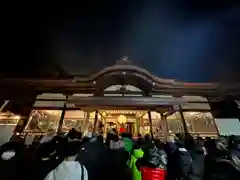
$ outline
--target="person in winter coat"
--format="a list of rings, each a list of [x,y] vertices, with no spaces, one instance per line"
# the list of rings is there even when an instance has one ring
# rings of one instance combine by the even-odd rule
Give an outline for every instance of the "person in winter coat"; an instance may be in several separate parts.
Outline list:
[[[205,157],[205,175],[204,175],[206,180],[211,176],[213,170],[212,166],[213,168],[215,164],[216,146],[215,139],[211,139],[210,137],[206,137],[206,139],[204,145],[206,147],[207,155]]]
[[[115,142],[119,141],[119,137],[118,137],[116,129],[110,129],[107,135],[106,142],[105,143],[107,147],[112,148],[114,147],[112,147]]]
[[[164,148],[164,150],[168,157],[170,157],[174,151],[178,148],[175,143],[176,143],[175,137],[171,135],[169,136],[168,136],[166,144]]]
[[[88,141],[81,145],[80,150],[77,157],[77,160],[85,166],[88,171],[89,175],[89,177],[88,175],[89,180],[97,180],[101,179],[108,180],[120,180],[125,179],[125,180],[129,179],[128,176],[129,175],[125,172],[125,168],[127,163],[128,152],[125,151],[124,148],[120,149],[111,149],[109,148],[104,144],[98,141]]]
[[[187,142],[189,144],[185,145],[187,146],[187,149],[190,153],[192,159],[191,168],[189,174],[187,176],[189,180],[202,180],[204,175],[204,166],[205,156],[203,146],[199,143],[195,143],[194,139],[193,138],[189,136]]]
[[[165,146],[165,151],[167,154],[168,159],[167,170],[167,174],[166,179],[169,180],[176,180],[178,177],[182,178],[182,168],[183,170],[182,164],[179,163],[181,152],[185,152],[187,151],[184,146],[184,139],[182,135],[178,133],[174,139],[174,136],[170,136],[168,137],[168,141]]]
[[[239,139],[236,137],[232,137],[232,144],[229,148],[229,153],[230,159],[233,165],[237,171],[239,171],[240,174],[240,139]]]
[[[216,143],[216,147],[215,158],[218,159],[227,159],[229,154],[228,151],[228,143],[225,137],[224,138],[223,136],[219,138]]]
[[[198,137],[196,143],[198,146],[201,146],[204,152],[205,157],[207,154],[207,150],[204,143],[204,139],[202,137]]]
[[[141,167],[158,168],[162,169],[166,169],[167,163],[167,157],[166,153],[162,150],[157,148],[155,144],[153,143],[148,143],[147,145],[142,148],[143,152],[144,152],[144,156],[141,158],[139,158],[137,164],[138,168]]]
[[[64,158],[63,153],[61,148],[63,145],[56,142],[53,138],[51,141],[40,144],[39,145],[36,149],[34,153],[35,160],[34,161],[34,168],[35,180],[40,180],[44,179],[49,172],[54,169],[62,162]]]
[[[141,148],[136,148],[138,149],[134,149],[131,155],[131,159],[129,165],[129,166],[131,169],[132,175],[132,179],[135,180],[139,180],[143,179],[141,177],[141,173],[138,168],[137,169],[136,163],[138,159],[143,157],[144,153]]]
[[[6,180],[25,179],[31,179],[31,170],[28,174],[27,172],[30,168],[28,162],[27,164],[27,159],[26,148],[23,143],[24,142],[7,142],[0,147],[0,175],[1,173],[0,179],[2,180]]]
[[[125,152],[126,151],[130,153],[132,152],[133,146],[132,134],[130,133],[123,133],[121,136],[121,140],[123,141],[124,145]]]
[[[134,145],[133,146],[132,152],[130,153],[130,157],[128,163],[129,168],[131,169],[132,179],[135,180],[140,180],[142,179],[141,174],[141,173],[137,167],[136,163],[139,158],[142,158],[144,153],[141,148],[143,146],[144,142],[143,138],[138,138],[138,139]]]
[[[165,153],[162,149],[158,149],[154,143],[150,143],[149,141],[143,149],[143,157],[138,159],[136,163],[137,168],[141,171],[141,175],[144,179],[145,178],[144,175],[148,174],[150,175],[149,179],[161,179],[165,178],[166,172],[167,161],[167,157]]]
[[[76,157],[80,147],[80,143],[78,142],[69,142],[65,148],[64,151],[64,155],[65,157],[63,161],[54,169],[48,173],[44,180],[88,180],[88,172],[84,165],[81,164],[77,161],[75,161]]]
[[[233,153],[233,145],[229,145],[231,146],[229,148],[228,145],[227,141],[225,137],[220,137],[218,141],[217,142],[217,146],[216,144],[217,149],[215,157],[215,160],[213,164],[212,172],[208,174],[210,178],[220,177],[221,179],[226,180],[238,179],[237,176],[238,178],[240,174],[236,165],[239,164],[236,160],[238,159],[236,155],[238,155]]]
[[[81,144],[76,160],[78,161],[85,166],[87,170],[89,175],[88,176],[89,180],[105,179],[105,180],[109,178],[105,176],[110,168],[111,168],[111,164],[112,158],[110,153],[108,152],[110,151],[109,148],[100,142],[97,141],[93,142],[92,142],[89,140]]]

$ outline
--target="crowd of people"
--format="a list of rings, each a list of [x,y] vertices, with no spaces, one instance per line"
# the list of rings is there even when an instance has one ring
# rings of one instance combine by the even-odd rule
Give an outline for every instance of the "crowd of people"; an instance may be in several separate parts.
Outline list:
[[[25,140],[18,136],[14,136],[11,140],[0,147],[0,169],[1,173],[0,178],[2,180],[24,179],[35,180],[97,180],[104,179],[145,180],[143,176],[143,169],[158,169],[163,172],[162,179],[171,180],[236,180],[240,178],[240,138],[235,136],[223,137],[221,136],[217,139],[206,138],[204,139],[200,137],[194,138],[189,134],[179,133],[168,137],[167,142],[163,142],[148,135],[143,136],[139,135],[137,138],[133,138],[131,134],[126,132],[119,134],[115,129],[111,129],[105,138],[100,134],[94,134],[90,137],[86,136],[82,137],[81,133],[73,129],[65,135],[47,135],[27,146]],[[158,171],[151,171],[151,176],[157,179],[154,173]]]

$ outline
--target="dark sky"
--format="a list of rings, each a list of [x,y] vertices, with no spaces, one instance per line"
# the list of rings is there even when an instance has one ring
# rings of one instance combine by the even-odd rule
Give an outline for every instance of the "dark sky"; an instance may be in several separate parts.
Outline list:
[[[22,72],[26,74],[35,74],[39,71],[51,71],[51,67],[57,63],[70,74],[90,74],[98,71],[105,66],[113,65],[121,56],[128,56],[134,64],[141,66],[158,76],[165,78],[172,78],[187,81],[227,81],[240,80],[240,12],[239,3],[231,3],[238,1],[196,0],[161,0],[153,1],[149,0],[125,1],[110,0],[112,1],[90,1],[73,5],[60,4],[46,5],[39,4],[31,5],[22,5],[9,10],[5,15],[3,39],[6,50],[3,56],[8,62],[7,68],[17,73]]]

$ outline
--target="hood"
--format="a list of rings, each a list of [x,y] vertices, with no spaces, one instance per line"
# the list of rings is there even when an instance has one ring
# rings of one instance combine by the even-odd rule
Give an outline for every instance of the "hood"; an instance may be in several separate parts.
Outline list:
[[[239,171],[240,171],[240,158],[238,156],[234,155],[231,156],[232,162],[235,168]]]
[[[171,135],[167,137],[167,142],[170,142],[175,143],[175,139],[176,139],[174,135]]]
[[[79,163],[80,162],[72,161],[63,161],[60,165],[49,173],[45,179],[46,180],[80,180],[82,175],[82,171],[81,166]],[[84,177],[88,174],[84,172]],[[85,172],[85,168],[83,168],[84,170]]]
[[[133,152],[133,156],[137,159],[143,157],[144,153],[142,149],[135,149]]]
[[[203,146],[199,145],[195,145],[194,150],[195,153],[200,154],[204,154],[204,150]]]
[[[184,148],[184,142],[180,140],[176,140],[175,144],[176,144],[178,148]]]
[[[22,159],[24,157],[25,153],[25,148],[24,144],[23,144],[16,142],[9,142],[7,143],[6,143],[1,146],[0,159],[5,160],[7,160],[20,159],[18,158]]]
[[[46,143],[51,141],[53,138],[53,136],[45,135],[47,136],[45,136],[40,140],[40,144]]]
[[[108,133],[107,136],[107,141],[111,141],[110,140],[114,141],[118,141],[119,139],[119,137],[115,134]]]
[[[121,138],[123,139],[125,145],[125,149],[127,152],[131,152],[133,148],[133,141],[129,138],[125,137]]]

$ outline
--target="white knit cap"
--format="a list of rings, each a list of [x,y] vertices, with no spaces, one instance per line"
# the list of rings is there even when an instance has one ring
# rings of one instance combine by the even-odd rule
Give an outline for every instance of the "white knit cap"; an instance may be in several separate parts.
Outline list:
[[[175,142],[175,136],[173,135],[169,135],[167,138],[167,142]]]
[[[15,156],[16,152],[12,150],[13,151],[9,151],[3,152],[3,153],[1,157],[3,160],[9,160]]]

